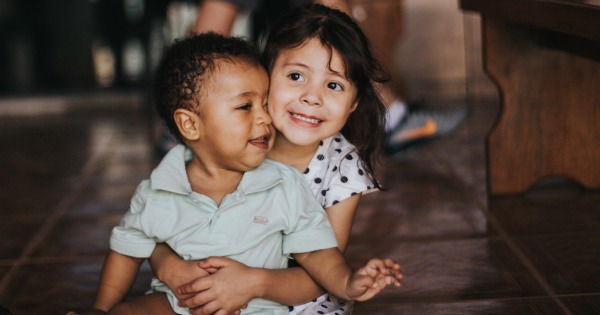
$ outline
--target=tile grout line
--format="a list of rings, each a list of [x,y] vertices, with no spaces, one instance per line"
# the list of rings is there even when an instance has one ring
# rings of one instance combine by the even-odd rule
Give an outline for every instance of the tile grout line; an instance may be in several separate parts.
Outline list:
[[[107,149],[110,141],[106,139],[98,145],[99,148],[92,157],[90,157],[82,169],[78,180],[72,185],[73,191],[60,201],[50,216],[46,220],[38,231],[25,247],[20,256],[16,260],[9,270],[4,276],[0,282],[0,296],[5,295],[9,285],[21,266],[25,264],[30,257],[67,212],[69,208],[82,191],[85,186],[89,183],[91,176],[109,153]]]
[[[468,194],[474,196],[474,199],[478,207],[483,213],[492,226],[497,232],[500,238],[505,241],[510,250],[516,255],[519,260],[532,275],[537,282],[554,302],[557,303],[563,312],[568,315],[574,315],[563,302],[558,298],[556,293],[540,272],[516,243],[508,234],[498,221],[494,215],[490,212],[485,203],[479,195],[473,193],[469,190],[464,189]],[[453,164],[441,159],[438,159],[439,163],[446,166],[458,180],[462,183],[463,187],[470,187],[462,179]]]

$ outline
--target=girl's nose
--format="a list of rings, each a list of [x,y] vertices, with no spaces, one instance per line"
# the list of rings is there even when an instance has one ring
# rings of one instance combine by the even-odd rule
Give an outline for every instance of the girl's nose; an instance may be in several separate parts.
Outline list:
[[[318,87],[311,86],[307,86],[302,95],[301,96],[301,102],[308,105],[315,106],[319,106],[322,104],[321,95],[320,95]]]

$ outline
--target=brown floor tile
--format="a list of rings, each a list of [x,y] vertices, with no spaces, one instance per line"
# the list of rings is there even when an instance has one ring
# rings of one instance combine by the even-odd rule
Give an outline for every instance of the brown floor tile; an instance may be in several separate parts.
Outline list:
[[[100,216],[117,214],[121,215],[125,213],[129,207],[130,201],[140,181],[136,179],[135,181],[128,180],[124,182],[110,181],[103,180],[101,181],[96,181],[84,188],[70,208],[68,216],[84,216],[95,215]]]
[[[560,297],[563,302],[573,314],[590,314],[588,315],[596,314],[600,314],[600,293],[594,295],[580,296]]]
[[[11,267],[11,265],[3,265],[5,266],[0,266],[0,282],[4,277],[9,271]]]
[[[497,218],[508,233],[518,235],[555,234],[560,233],[583,232],[587,231],[591,232],[600,230],[600,192],[585,192],[572,188],[565,187],[561,189],[552,189],[545,191],[539,191],[519,196],[494,197],[490,200],[489,207],[492,214]]]
[[[517,240],[527,255],[558,294],[587,293],[600,292],[600,274],[599,270],[600,252],[600,233],[578,233],[576,234],[546,235],[531,237],[524,237]]]
[[[2,187],[0,191],[0,218],[5,215],[46,215],[52,213],[57,205],[68,195],[72,185],[70,181],[75,177],[70,178],[53,175],[25,174],[19,174],[10,167],[2,168],[3,172]]]
[[[389,305],[366,302],[367,303],[359,303],[355,308],[355,314],[384,315],[412,315],[417,314],[438,315],[458,314],[481,315],[529,315],[534,314],[555,315],[560,315],[565,314],[555,302],[549,298],[532,298],[528,299],[471,301],[448,303],[434,303],[412,304]]]
[[[483,238],[475,239],[440,241],[412,242],[395,241],[391,239],[383,239],[378,242],[353,243],[348,249],[346,255],[351,263],[356,266],[367,261],[371,257],[388,257],[396,259],[402,266],[405,277],[402,288],[386,290],[381,296],[375,298],[372,302],[385,304],[421,301],[429,301],[433,299],[455,300],[503,297],[518,297],[544,295],[543,291],[531,276],[510,252],[503,242],[496,240]]]
[[[99,257],[95,259],[69,263],[52,263],[22,266],[8,288],[7,292],[0,299],[0,304],[11,310],[15,315],[64,314],[70,310],[82,310],[90,306],[93,301],[103,259]],[[147,266],[143,266],[130,295],[142,295],[149,287],[150,272]]]
[[[403,198],[399,195],[396,201],[378,200],[375,195],[390,194],[394,192],[377,192],[365,197],[356,215],[350,244],[353,244],[355,239],[371,240],[392,239],[396,240],[405,239],[449,238],[483,236],[488,235],[488,226],[487,221],[482,212],[475,204],[455,198],[433,197],[419,199],[414,197],[410,198]]]
[[[33,258],[64,256],[72,257],[83,256],[101,256],[107,253],[109,249],[109,239],[111,228],[118,224],[121,217],[120,213],[110,215],[82,216],[67,216],[62,218],[54,228],[46,237],[40,247],[32,255]]]
[[[0,260],[11,260],[18,259],[24,249],[40,228],[47,218],[46,216],[7,215],[2,217],[0,220]]]

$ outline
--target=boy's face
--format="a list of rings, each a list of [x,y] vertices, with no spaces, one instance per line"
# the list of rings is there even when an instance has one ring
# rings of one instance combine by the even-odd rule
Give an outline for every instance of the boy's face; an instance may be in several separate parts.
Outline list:
[[[270,117],[266,110],[268,87],[268,77],[266,71],[261,67],[242,61],[233,62],[217,59],[214,71],[207,79],[200,98],[199,112],[201,141],[193,142],[194,149],[204,153],[203,158],[212,160],[225,168],[238,171],[246,171],[257,167],[265,158],[273,143],[274,133]]]
[[[341,130],[350,114],[356,107],[356,87],[345,75],[345,67],[343,59],[335,49],[329,50],[316,38],[312,38],[298,47],[281,50],[274,64],[270,79],[269,111],[273,119],[275,128],[289,141],[297,145],[313,145],[326,138],[333,135]]]

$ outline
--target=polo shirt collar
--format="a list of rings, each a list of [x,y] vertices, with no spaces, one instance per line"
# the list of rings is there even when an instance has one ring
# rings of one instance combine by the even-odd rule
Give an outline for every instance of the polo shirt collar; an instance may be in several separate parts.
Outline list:
[[[172,148],[167,154],[152,173],[150,178],[152,190],[163,190],[179,194],[188,194],[192,193],[191,185],[188,178],[186,170],[186,162],[191,160],[192,156],[192,152],[181,143]],[[256,169],[245,172],[239,185],[237,191],[246,194],[260,192],[268,189],[282,182],[282,178],[278,168],[274,165],[274,161],[266,160],[260,165]]]
[[[157,167],[153,171],[150,178],[152,190],[163,190],[180,194],[188,194],[192,192],[191,186],[188,179],[186,169],[186,162],[191,159],[191,151],[181,144],[179,144],[169,151]]]
[[[237,190],[245,194],[249,194],[267,190],[281,183],[283,179],[279,170],[274,164],[275,162],[268,160],[263,161],[256,169],[245,172],[239,185]]]

